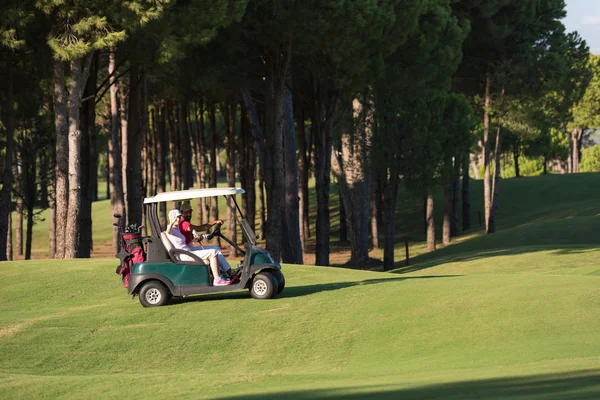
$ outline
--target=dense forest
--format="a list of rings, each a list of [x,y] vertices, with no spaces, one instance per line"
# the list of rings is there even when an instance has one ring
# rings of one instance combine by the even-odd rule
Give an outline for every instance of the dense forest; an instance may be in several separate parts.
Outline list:
[[[302,263],[308,237],[315,239],[316,265],[330,265],[330,202],[332,178],[339,188],[341,224],[351,245],[351,263],[367,263],[371,246],[384,248],[384,267],[394,265],[395,226],[393,222],[400,184],[423,199],[428,251],[436,249],[433,192],[436,187],[444,188],[442,244],[471,226],[469,179],[484,179],[484,226],[487,233],[496,232],[497,199],[502,189],[501,179],[535,173],[575,173],[600,169],[600,150],[585,143],[600,124],[600,61],[576,32],[566,32],[561,20],[565,15],[564,0],[127,0],[4,0],[0,8],[0,163],[2,174],[0,202],[0,260],[12,259],[15,250],[30,258],[32,225],[39,210],[50,209],[50,256],[56,258],[90,257],[92,244],[92,202],[98,200],[99,185],[104,185],[114,213],[124,214],[123,223],[143,222],[142,198],[168,190],[215,187],[221,175],[231,187],[238,182],[246,190],[241,208],[275,259],[290,263]],[[195,217],[204,222],[220,217],[217,202],[195,204]],[[316,230],[309,231],[309,189],[316,195]],[[231,208],[224,215],[229,233],[236,229]],[[164,222],[168,210],[164,204],[159,214]],[[118,246],[115,227],[113,249]],[[14,225],[17,238],[10,237]]]

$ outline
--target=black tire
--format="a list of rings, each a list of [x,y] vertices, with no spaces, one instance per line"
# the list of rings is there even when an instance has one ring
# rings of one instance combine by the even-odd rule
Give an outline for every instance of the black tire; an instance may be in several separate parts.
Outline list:
[[[249,288],[251,296],[256,299],[268,299],[273,297],[277,294],[278,288],[278,283],[276,278],[270,273],[265,271],[266,272],[261,272],[254,276],[252,283]]]
[[[149,281],[144,284],[139,292],[139,300],[141,304],[145,307],[157,307],[165,305],[169,300],[172,296],[169,290],[160,281],[152,280],[154,281]]]
[[[285,286],[285,279],[283,273],[279,270],[275,270],[277,271],[272,271],[273,276],[275,277],[278,283],[278,288],[277,295],[281,293],[283,290]]]

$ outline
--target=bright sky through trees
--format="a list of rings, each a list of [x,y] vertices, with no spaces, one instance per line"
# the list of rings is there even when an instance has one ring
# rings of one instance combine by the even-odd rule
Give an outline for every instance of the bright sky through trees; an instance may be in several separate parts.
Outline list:
[[[566,6],[567,16],[563,22],[568,31],[578,31],[581,36],[585,39],[593,54],[600,54],[600,0],[566,0]]]

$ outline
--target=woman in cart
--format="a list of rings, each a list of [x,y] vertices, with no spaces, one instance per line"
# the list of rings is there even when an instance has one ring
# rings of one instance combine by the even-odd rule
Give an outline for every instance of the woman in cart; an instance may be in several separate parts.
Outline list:
[[[185,220],[181,212],[177,209],[174,209],[169,212],[169,224],[166,231],[168,239],[175,248],[192,252],[202,259],[208,262],[213,273],[214,279],[213,286],[221,286],[230,285],[233,281],[226,275],[231,273],[231,268],[230,266],[220,251],[214,248],[207,248],[195,247],[193,248],[188,245],[184,229]],[[185,228],[191,229],[189,221]],[[222,274],[219,269],[220,265],[225,274]],[[219,221],[209,226],[209,228],[218,223],[223,223]],[[190,231],[190,235],[193,233]]]

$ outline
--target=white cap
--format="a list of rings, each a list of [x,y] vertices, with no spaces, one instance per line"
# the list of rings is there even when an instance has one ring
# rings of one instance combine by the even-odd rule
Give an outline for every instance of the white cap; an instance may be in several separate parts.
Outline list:
[[[170,211],[168,215],[169,217],[169,223],[172,224],[173,224],[178,217],[182,215],[179,209],[174,209]]]

